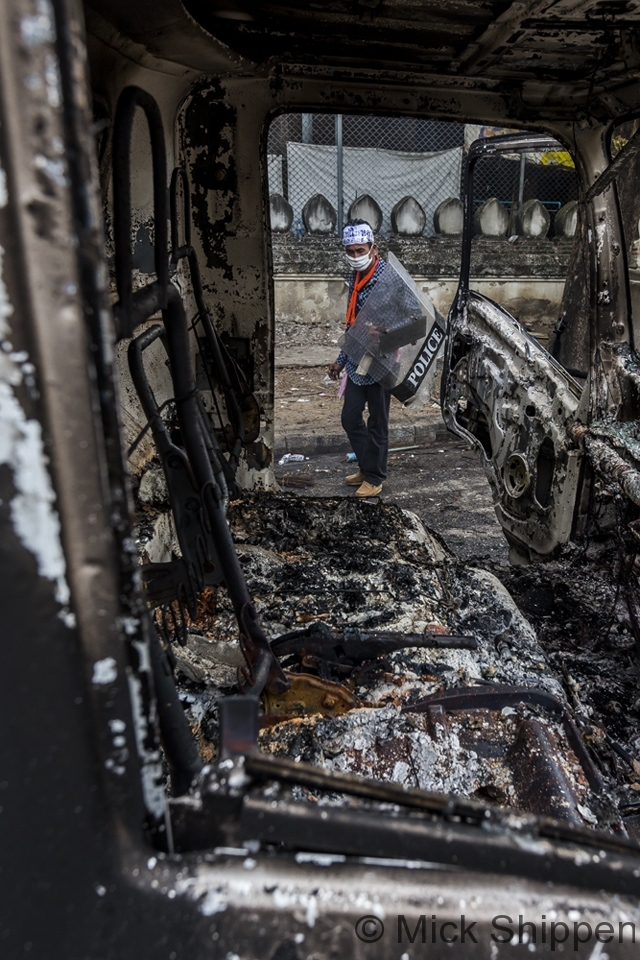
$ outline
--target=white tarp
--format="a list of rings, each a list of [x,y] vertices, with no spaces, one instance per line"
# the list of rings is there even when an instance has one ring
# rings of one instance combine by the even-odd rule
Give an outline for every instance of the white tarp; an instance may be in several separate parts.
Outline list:
[[[433,234],[433,214],[437,206],[446,198],[459,196],[462,147],[430,153],[413,153],[375,148],[344,147],[343,152],[343,190],[345,219],[350,205],[357,197],[368,194],[376,200],[383,212],[383,232],[391,231],[390,214],[394,204],[407,195],[413,196],[425,210],[427,220],[425,231],[427,235]],[[316,193],[323,194],[337,210],[337,148],[332,146],[287,142],[288,198],[294,210],[294,222],[299,217],[306,201]],[[269,181],[270,192],[280,192]]]
[[[283,194],[283,160],[282,156],[275,154],[268,154],[267,158],[268,162],[268,181],[270,194]]]

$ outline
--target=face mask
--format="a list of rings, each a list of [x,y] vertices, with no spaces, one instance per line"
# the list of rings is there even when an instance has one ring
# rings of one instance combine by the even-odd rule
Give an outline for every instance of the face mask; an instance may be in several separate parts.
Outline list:
[[[370,252],[359,257],[352,257],[347,254],[345,254],[347,261],[352,269],[359,271],[366,269],[372,262],[372,253]]]

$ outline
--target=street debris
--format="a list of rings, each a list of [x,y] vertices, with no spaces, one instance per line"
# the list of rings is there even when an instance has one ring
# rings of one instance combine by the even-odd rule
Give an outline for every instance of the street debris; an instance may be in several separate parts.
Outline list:
[[[298,488],[310,488],[315,486],[315,480],[309,473],[298,471],[294,473],[286,473],[279,477],[279,482],[283,487]]]

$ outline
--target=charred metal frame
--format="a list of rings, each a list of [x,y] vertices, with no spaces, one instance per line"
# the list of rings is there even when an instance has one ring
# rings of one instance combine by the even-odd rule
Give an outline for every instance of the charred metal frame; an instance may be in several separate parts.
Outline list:
[[[626,369],[624,357],[634,348],[626,254],[614,172],[636,155],[637,143],[629,142],[615,168],[606,164],[611,129],[598,131],[577,130],[571,139],[582,184],[581,227],[576,241],[589,244],[589,276],[571,275],[565,289],[562,317],[548,354],[502,309],[468,288],[473,234],[473,170],[483,156],[514,151],[553,149],[558,142],[541,135],[514,135],[478,141],[470,148],[463,171],[465,208],[460,285],[450,313],[442,399],[443,416],[449,428],[477,446],[492,489],[497,514],[509,542],[514,563],[550,555],[582,526],[591,477],[582,454],[592,446],[587,426],[595,420],[628,420],[637,417],[638,388],[631,364]],[[589,287],[590,318],[571,304],[577,282]],[[612,452],[606,452],[616,471],[621,466]]]
[[[144,369],[143,352],[165,333],[163,326],[155,325],[148,328],[131,341],[128,352],[131,376],[152,434],[157,451],[162,463],[182,557],[163,563],[148,563],[142,568],[141,573],[148,600],[153,606],[177,601],[186,607],[191,617],[196,618],[198,606],[198,594],[205,586],[221,582],[223,576],[208,526],[204,521],[204,508],[186,454],[172,442]]]
[[[168,207],[165,140],[159,109],[153,98],[140,88],[127,87],[120,96],[114,122],[114,226],[116,283],[120,298],[113,310],[122,338],[131,335],[136,327],[159,311],[162,315],[177,417],[185,450],[185,460],[170,447],[164,426],[139,361],[142,343],[133,344],[131,356],[141,399],[157,442],[169,488],[176,492],[172,471],[179,462],[181,470],[189,468],[195,487],[178,498],[181,507],[174,519],[185,527],[196,527],[195,541],[185,541],[188,553],[183,559],[184,570],[196,580],[189,588],[190,601],[205,584],[204,567],[211,563],[224,579],[239,625],[242,647],[248,667],[240,673],[241,684],[247,693],[260,693],[266,686],[273,692],[286,688],[287,682],[271,651],[268,641],[259,623],[226,521],[224,495],[220,485],[222,473],[214,473],[213,462],[218,462],[209,433],[203,423],[203,411],[199,403],[191,360],[189,334],[183,300],[177,288],[168,278]],[[136,107],[143,109],[149,124],[154,174],[154,207],[156,279],[132,293],[131,208],[129,159],[134,112]],[[142,334],[146,346],[158,333]]]
[[[318,870],[327,888],[366,895],[389,914],[396,910],[413,919],[435,907],[443,918],[459,916],[461,896],[470,901],[481,881],[487,904],[478,908],[486,936],[492,913],[512,909],[502,875],[505,870],[518,877],[518,889],[539,912],[557,895],[605,920],[635,907],[598,891],[638,894],[638,849],[614,839],[551,824],[540,831],[530,818],[515,821],[496,832],[445,819],[420,821],[346,809],[324,819],[321,811],[259,797],[230,797],[232,808],[241,812],[240,848],[161,858],[149,838],[163,837],[167,851],[175,849],[161,783],[154,681],[148,656],[152,650],[131,532],[111,355],[113,339],[107,299],[80,10],[69,0],[40,4],[2,0],[0,42],[0,154],[6,185],[0,215],[9,339],[3,362],[21,363],[9,353],[28,350],[36,368],[37,393],[14,372],[1,382],[44,438],[39,465],[51,479],[72,609],[62,610],[53,579],[38,567],[38,559],[17,534],[9,507],[16,495],[15,472],[2,468],[0,559],[3,584],[2,760],[3,874],[2,944],[7,956],[72,957],[96,953],[125,960],[176,954],[176,960],[236,952],[250,957],[296,949],[294,937],[303,936],[307,953],[354,952],[353,925],[362,909],[346,899],[321,904],[314,927],[295,914],[299,907],[317,903]],[[298,76],[293,68],[288,75],[220,80],[211,102],[230,107],[227,118],[246,101],[248,109],[230,122],[240,169],[236,188],[228,177],[223,204],[240,205],[244,228],[219,232],[203,285],[220,282],[219,310],[233,317],[238,299],[252,300],[239,324],[240,335],[256,336],[260,389],[267,399],[269,350],[266,210],[260,178],[261,156],[256,134],[273,110],[321,106],[396,112],[502,120],[513,115],[506,95],[459,86],[390,78],[387,86],[373,76]],[[96,87],[105,86],[109,104],[138,70],[153,85],[147,52],[121,66],[132,46],[123,46],[115,70],[96,74]],[[167,341],[182,343],[186,322],[169,287],[166,299]],[[296,772],[250,757],[247,768],[254,779],[277,784]],[[119,319],[125,332],[145,310],[125,279]],[[292,857],[305,849],[350,852],[325,868]],[[167,70],[168,101],[176,106],[195,77],[177,78]],[[367,946],[367,960],[389,957],[387,942]],[[157,287],[144,296],[164,298],[161,261]],[[549,880],[572,888],[550,893]],[[614,955],[630,955],[624,943]],[[404,852],[413,870],[397,858]],[[36,18],[21,31],[24,17]],[[386,863],[365,860],[384,855]]]
[[[233,727],[244,729],[243,737],[224,735],[224,759],[217,770],[210,771],[198,803],[180,798],[171,801],[174,842],[178,850],[206,849],[214,845],[241,844],[252,838],[287,848],[355,856],[397,857],[439,862],[466,869],[497,869],[504,874],[519,875],[525,861],[527,874],[543,881],[552,877],[559,883],[593,883],[595,889],[610,889],[613,878],[624,863],[634,864],[638,846],[631,841],[545,817],[523,816],[468,800],[370,780],[344,773],[329,773],[308,764],[246,750],[253,731],[257,733],[257,701],[235,698]],[[262,797],[260,788],[275,783],[301,786],[318,793],[340,793],[367,801],[392,805],[407,813],[400,815],[394,810],[384,815],[366,807],[357,810],[297,803],[282,795],[275,804],[270,793]],[[564,844],[583,843],[597,849],[600,866],[588,878],[580,875],[580,865],[562,854]],[[526,829],[531,838],[558,841],[557,856],[541,859],[511,836],[508,826]],[[636,877],[629,879],[626,892],[638,891]],[[459,843],[468,845],[462,860]]]
[[[203,363],[212,397],[216,403],[216,387],[222,388],[233,437],[233,445],[229,445],[229,461],[220,456],[220,460],[227,482],[233,489],[234,495],[238,495],[241,489],[235,479],[240,456],[243,446],[256,440],[259,433],[259,409],[238,366],[234,363],[213,324],[210,312],[205,301],[198,258],[191,241],[191,215],[189,183],[186,172],[181,166],[173,169],[170,185],[171,236],[171,263],[176,265],[182,260],[187,261],[191,286],[197,309],[193,325],[201,324],[213,363],[213,371],[204,356]],[[179,215],[178,195],[181,188],[183,202],[182,219]],[[184,232],[184,243],[180,245],[180,221]],[[221,430],[225,425],[218,410]]]
[[[576,421],[587,419],[593,367],[583,372],[563,365],[547,352],[505,310],[468,288],[474,228],[473,179],[475,166],[483,157],[504,153],[555,149],[559,147],[557,140],[538,134],[503,136],[474,142],[463,165],[464,222],[460,282],[448,319],[448,336],[442,386],[442,410],[447,427],[477,447],[492,490],[496,512],[510,545],[513,563],[551,554],[573,533],[580,480],[580,453],[571,430]],[[577,338],[576,326],[566,331],[566,339]],[[585,378],[584,386],[573,377]]]

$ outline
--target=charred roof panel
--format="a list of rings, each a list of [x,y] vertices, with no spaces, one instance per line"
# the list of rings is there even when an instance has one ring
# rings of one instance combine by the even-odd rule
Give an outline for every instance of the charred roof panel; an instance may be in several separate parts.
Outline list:
[[[405,67],[448,65],[510,5],[505,1],[475,3],[458,0],[445,4],[433,0],[388,2],[372,0],[344,0],[327,4],[313,3],[302,6],[292,1],[276,3],[239,0],[235,2],[189,0],[184,5],[200,24],[240,54],[256,62],[271,59],[329,63],[346,58],[353,64],[374,66],[381,62],[396,63]]]
[[[526,2],[482,2],[418,0],[335,0],[331,3],[312,3],[302,6],[295,2],[256,0],[186,0],[185,6],[199,24],[237,52],[255,62],[268,60],[336,63],[346,59],[365,67],[394,62],[410,68],[437,68],[464,74],[520,75],[534,66],[534,72],[552,80],[571,73],[578,79],[590,78],[616,57],[625,33],[630,33],[634,46],[640,23],[640,5],[637,0],[614,0],[605,4],[596,0],[533,0]]]
[[[626,112],[638,102],[637,88],[640,65],[640,0],[480,0],[334,0],[302,4],[289,0],[159,0],[151,8],[148,2],[133,4],[120,0],[86,0],[88,29],[108,45],[123,45],[115,36],[132,41],[126,56],[141,59],[146,51],[156,58],[211,75],[284,74],[347,77],[357,71],[361,80],[377,83],[427,82],[429,86],[451,85],[456,89],[485,91],[489,88],[510,104],[502,120],[529,123],[549,119],[580,120],[588,115],[601,121]],[[467,119],[494,115],[479,101],[463,108]]]

